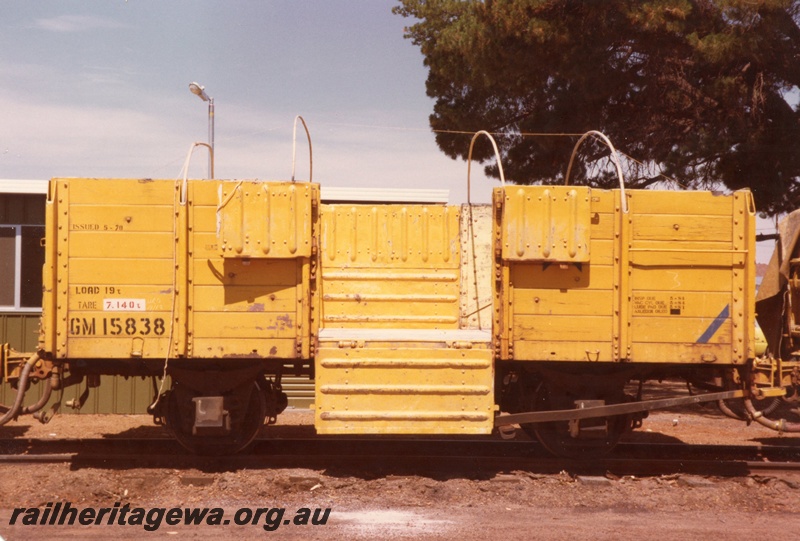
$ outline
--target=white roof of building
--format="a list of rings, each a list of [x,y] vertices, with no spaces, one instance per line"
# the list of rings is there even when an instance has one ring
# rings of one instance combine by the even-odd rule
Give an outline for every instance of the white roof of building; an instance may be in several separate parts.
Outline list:
[[[448,204],[449,190],[445,189],[413,189],[391,188],[360,188],[330,187],[321,185],[321,200],[326,203],[347,202],[351,203],[368,202],[401,203],[409,203]]]
[[[47,194],[48,190],[48,180],[36,179],[0,179],[0,193],[21,194]]]
[[[391,188],[359,188],[331,187],[321,186],[321,197],[323,201],[332,203],[341,202],[350,202],[354,203],[363,202],[412,203],[447,204],[449,197],[449,190],[443,189],[413,189]],[[45,179],[0,179],[0,193],[13,194],[47,194],[49,181]]]

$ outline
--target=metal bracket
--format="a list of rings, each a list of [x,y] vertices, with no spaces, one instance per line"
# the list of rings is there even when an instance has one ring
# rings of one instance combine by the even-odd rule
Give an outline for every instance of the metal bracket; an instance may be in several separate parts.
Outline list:
[[[745,391],[738,390],[713,393],[709,393],[687,397],[651,400],[645,401],[584,408],[579,409],[543,411],[500,415],[495,417],[495,426],[500,426],[512,424],[535,423],[559,421],[570,421],[574,420],[622,415],[692,404],[735,398],[742,398],[746,395]],[[784,393],[783,389],[777,388],[775,389],[764,389],[765,396],[776,396],[772,393]]]

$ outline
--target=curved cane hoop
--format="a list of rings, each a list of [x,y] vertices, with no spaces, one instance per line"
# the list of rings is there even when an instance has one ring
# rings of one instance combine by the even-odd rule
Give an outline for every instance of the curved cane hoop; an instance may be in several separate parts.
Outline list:
[[[298,118],[300,120],[305,130],[307,137],[309,148],[309,182],[312,182],[313,161],[312,156],[312,145],[309,131],[305,122],[302,116],[297,115],[294,120],[293,135],[292,158],[292,170],[291,181],[295,182],[296,137],[296,135]]]
[[[504,173],[497,144],[491,134],[487,131],[481,130],[474,134],[470,143],[469,151],[467,160],[468,164],[468,175],[467,182],[468,194],[467,203],[471,205],[471,188],[470,184],[471,162],[471,158],[474,144],[479,135],[486,135],[489,139],[493,147],[495,154],[500,176],[501,185],[505,185]]]
[[[211,164],[210,172],[213,179],[214,155],[212,147],[208,144],[203,142],[193,142],[191,145],[179,177],[182,178],[181,192],[180,197],[180,204],[182,205],[186,203],[187,192],[186,194],[187,186],[189,165],[194,149],[198,146],[203,146],[208,148]]]
[[[582,135],[576,144],[571,155],[565,178],[565,185],[568,185],[573,164],[578,149],[585,139],[591,136],[595,136],[601,139],[611,151],[611,156],[617,170],[620,187],[621,199],[621,208],[624,214],[628,212],[627,197],[626,199],[623,175],[617,152],[615,148],[607,136],[597,130],[592,130]]]

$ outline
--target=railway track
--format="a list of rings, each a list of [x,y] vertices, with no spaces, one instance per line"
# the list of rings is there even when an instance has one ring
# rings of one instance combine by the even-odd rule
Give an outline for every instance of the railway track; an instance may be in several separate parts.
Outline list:
[[[574,460],[550,457],[536,442],[462,439],[365,439],[316,437],[312,438],[270,439],[259,440],[244,454],[220,457],[189,455],[171,439],[147,439],[113,438],[48,440],[44,439],[21,439],[0,441],[0,464],[51,463],[68,463],[74,468],[162,468],[216,470],[287,468],[313,468],[342,471],[369,471],[379,474],[443,474],[481,476],[499,472],[518,470],[545,475],[564,471],[582,475],[648,476],[678,474],[710,475],[723,477],[800,472],[800,446],[651,444],[622,443],[608,457]]]

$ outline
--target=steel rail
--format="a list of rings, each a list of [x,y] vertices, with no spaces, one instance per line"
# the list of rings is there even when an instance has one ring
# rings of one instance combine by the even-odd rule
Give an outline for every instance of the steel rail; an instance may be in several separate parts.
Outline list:
[[[256,455],[238,455],[231,457],[214,457],[167,455],[57,453],[59,454],[0,455],[0,464],[7,463],[23,467],[27,464],[69,464],[71,468],[115,469],[164,468],[181,470],[192,469],[220,468],[224,471],[247,469],[303,468],[359,472],[375,471],[385,475],[453,472],[467,477],[518,470],[547,475],[565,472],[571,475],[617,476],[656,476],[687,474],[709,477],[744,477],[749,475],[770,473],[778,475],[800,471],[800,462],[771,462],[747,460],[671,459],[609,458],[589,460],[581,460],[547,457],[479,457],[431,455],[319,455],[313,456],[283,455],[268,456]]]
[[[267,459],[278,456],[296,457],[300,459],[317,456],[344,457],[369,456],[423,456],[485,458],[548,457],[536,440],[503,440],[499,439],[422,437],[359,438],[336,436],[258,439],[242,456]],[[134,454],[146,459],[150,456],[171,456],[181,459],[192,458],[174,440],[165,438],[90,438],[86,439],[16,439],[0,440],[0,456],[19,461],[26,456],[106,456],[112,458]],[[717,460],[792,462],[800,463],[800,445],[725,445],[669,443],[621,442],[606,459],[646,460],[663,457],[675,459],[698,458]]]

